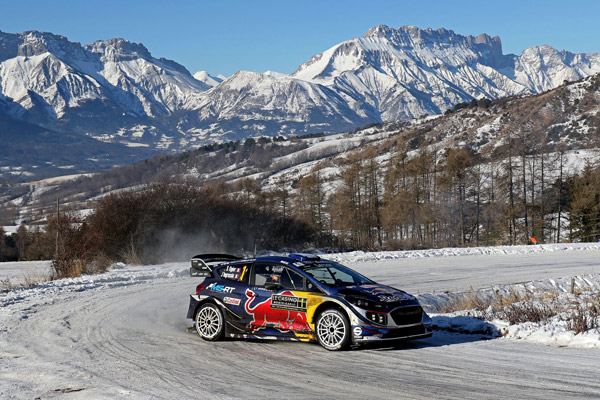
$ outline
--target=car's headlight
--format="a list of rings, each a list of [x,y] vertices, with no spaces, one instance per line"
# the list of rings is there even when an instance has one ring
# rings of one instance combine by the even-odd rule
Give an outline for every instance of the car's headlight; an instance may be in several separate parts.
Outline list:
[[[367,319],[368,319],[372,322],[377,323],[383,325],[387,325],[387,314],[383,313],[366,311],[366,315]]]
[[[346,300],[352,304],[360,308],[365,309],[379,309],[384,308],[382,307],[384,306],[379,303],[369,300],[363,298],[355,297],[346,297]]]

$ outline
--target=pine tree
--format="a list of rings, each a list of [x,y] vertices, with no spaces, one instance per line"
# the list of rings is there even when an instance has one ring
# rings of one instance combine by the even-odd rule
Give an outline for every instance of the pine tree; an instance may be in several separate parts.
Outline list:
[[[5,261],[6,261],[7,252],[6,251],[6,245],[5,232],[2,226],[0,226],[0,262]]]
[[[26,259],[26,252],[27,248],[31,242],[29,233],[25,225],[21,223],[17,230],[15,243],[17,248],[18,256],[19,261]]]

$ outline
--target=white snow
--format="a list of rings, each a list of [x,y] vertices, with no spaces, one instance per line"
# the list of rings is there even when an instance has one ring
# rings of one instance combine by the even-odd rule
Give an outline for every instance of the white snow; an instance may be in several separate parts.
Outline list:
[[[19,226],[17,225],[6,225],[2,227],[6,235],[10,235],[16,232]]]
[[[457,248],[447,248],[420,250],[396,251],[374,252],[367,252],[359,251],[344,253],[327,255],[327,258],[344,263],[364,262],[371,261],[400,259],[407,258],[431,258],[479,255],[497,256],[500,255],[519,255],[552,252],[556,252],[584,250],[600,250],[600,243],[560,243],[558,244],[544,244],[532,246],[527,245],[509,246],[481,247]]]
[[[50,261],[28,261],[26,262],[0,262],[0,282],[5,286],[18,286],[26,282],[26,280],[40,281],[49,279],[50,269]]]
[[[222,81],[227,78],[223,78],[221,74],[217,75],[216,77],[209,74],[205,71],[198,71],[193,74],[193,77],[197,80],[206,84],[211,87],[213,87],[217,85],[222,82]]]
[[[577,333],[569,329],[566,321],[571,315],[576,304],[583,302],[584,304],[600,294],[600,273],[581,275],[552,279],[537,280],[523,283],[508,285],[496,285],[478,290],[478,294],[484,297],[496,294],[501,294],[507,297],[512,293],[528,294],[534,298],[541,297],[543,301],[535,300],[533,304],[557,307],[561,312],[545,321],[539,322],[524,322],[511,325],[508,321],[496,318],[490,321],[485,321],[480,311],[472,310],[465,310],[442,314],[431,314],[435,326],[439,329],[468,333],[486,334],[493,338],[500,336],[502,340],[515,340],[562,347],[593,348],[600,348],[600,329],[591,329],[585,332]],[[452,293],[431,293],[417,296],[423,304],[436,307],[441,305],[460,294]],[[583,293],[579,295],[570,293],[570,286],[574,282],[574,293]]]

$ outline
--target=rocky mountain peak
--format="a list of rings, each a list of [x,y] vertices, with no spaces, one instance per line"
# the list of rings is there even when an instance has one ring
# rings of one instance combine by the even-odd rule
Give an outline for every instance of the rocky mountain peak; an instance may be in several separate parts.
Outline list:
[[[364,38],[371,37],[386,37],[393,29],[386,25],[379,25],[369,29],[362,37]]]
[[[69,41],[66,37],[46,32],[32,31],[25,32],[16,34],[0,32],[0,61],[20,56],[30,57],[46,53],[50,53],[59,58],[83,53],[83,49],[80,43]]]
[[[123,57],[131,57],[152,58],[152,56],[147,48],[143,44],[131,42],[121,38],[112,38],[112,39],[96,41],[86,46],[86,49],[92,52],[103,54],[106,57],[122,58]]]
[[[396,29],[384,25],[380,25],[368,30],[363,36],[363,38],[381,38],[386,39],[396,47],[406,49],[423,48],[438,49],[463,47],[472,50],[481,55],[495,60],[502,57],[502,46],[500,38],[497,36],[492,37],[484,33],[477,36],[466,35],[466,36],[458,34],[451,30],[443,28],[434,29],[430,28],[422,29],[415,26],[403,26]]]

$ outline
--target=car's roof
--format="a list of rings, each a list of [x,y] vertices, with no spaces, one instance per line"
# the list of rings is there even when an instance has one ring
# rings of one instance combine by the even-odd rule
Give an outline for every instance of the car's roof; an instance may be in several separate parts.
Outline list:
[[[291,265],[300,268],[325,262],[332,262],[328,260],[322,259],[318,256],[310,254],[294,253],[287,256],[262,256],[260,257],[243,259],[232,261],[227,262],[222,264],[234,264],[245,263],[262,262],[277,263],[287,265]]]

